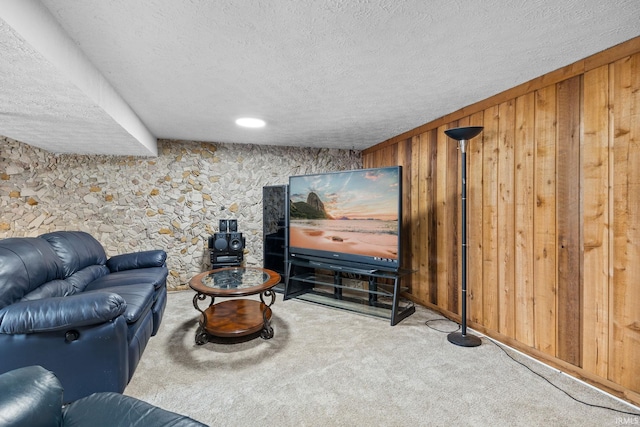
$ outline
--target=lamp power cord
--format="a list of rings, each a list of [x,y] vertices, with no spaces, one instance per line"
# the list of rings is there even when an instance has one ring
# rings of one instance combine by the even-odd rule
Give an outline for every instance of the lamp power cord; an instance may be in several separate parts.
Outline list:
[[[555,384],[543,375],[537,372],[524,363],[516,359],[501,345],[496,341],[491,338],[484,335],[486,339],[498,348],[513,361],[522,366],[531,372],[544,380],[549,384],[573,400],[581,404],[591,407],[603,409],[623,414],[635,416],[640,416],[640,413],[630,412],[583,401],[575,397]],[[443,317],[442,318],[430,319],[425,321],[425,325],[431,329],[441,333],[449,333],[456,332],[461,329],[461,325],[458,323]],[[442,330],[432,326],[431,324],[435,322],[440,322],[444,321],[458,325],[456,330],[450,331]]]

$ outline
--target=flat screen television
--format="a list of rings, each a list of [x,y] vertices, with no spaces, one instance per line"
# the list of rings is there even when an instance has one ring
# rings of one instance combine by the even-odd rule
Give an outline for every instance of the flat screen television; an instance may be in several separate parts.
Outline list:
[[[289,257],[329,263],[333,266],[341,266],[373,270],[397,271],[401,263],[402,170],[400,166],[335,172],[289,177],[290,206],[288,214],[289,234]]]

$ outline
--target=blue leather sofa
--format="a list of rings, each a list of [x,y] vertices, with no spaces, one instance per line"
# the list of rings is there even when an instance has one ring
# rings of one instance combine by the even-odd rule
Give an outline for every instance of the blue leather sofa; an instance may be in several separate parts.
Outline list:
[[[64,402],[70,402],[95,392],[122,392],[132,376],[148,341],[158,331],[166,303],[166,252],[157,250],[118,255],[108,259],[101,244],[88,233],[76,231],[58,231],[34,237],[0,239],[0,373],[31,365],[39,365],[53,372],[64,386]]]
[[[185,416],[159,408],[138,399],[112,392],[96,393],[63,406],[63,390],[60,383],[54,374],[39,366],[27,366],[0,375],[0,425],[8,427],[58,427],[62,426],[87,427],[112,427],[117,426],[160,427],[164,426],[179,427],[196,427],[205,425]]]

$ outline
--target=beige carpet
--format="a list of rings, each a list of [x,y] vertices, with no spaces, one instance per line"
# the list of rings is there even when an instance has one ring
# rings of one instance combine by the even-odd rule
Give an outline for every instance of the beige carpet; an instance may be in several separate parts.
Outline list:
[[[592,407],[576,402],[513,360],[485,337],[480,348],[463,348],[450,344],[443,333],[426,326],[424,321],[440,318],[437,314],[418,306],[415,314],[391,328],[387,320],[368,317],[296,300],[282,301],[280,293],[273,307],[274,337],[269,340],[257,339],[237,344],[208,343],[198,347],[194,341],[198,314],[192,306],[193,291],[169,293],[167,309],[158,335],[151,339],[133,378],[125,393],[170,410],[182,413],[212,426],[587,426],[613,426],[626,419],[638,425],[640,418]],[[640,410],[589,387],[557,371],[510,351],[514,356],[578,399],[595,404],[640,414]],[[435,328],[451,331],[456,325],[447,321],[429,322]]]

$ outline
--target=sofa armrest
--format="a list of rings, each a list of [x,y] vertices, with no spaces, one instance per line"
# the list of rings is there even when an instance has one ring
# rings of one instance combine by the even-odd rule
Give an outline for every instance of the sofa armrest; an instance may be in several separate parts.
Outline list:
[[[126,308],[126,303],[120,295],[107,292],[92,292],[64,297],[57,297],[18,302],[3,308],[0,312],[0,333],[7,334],[25,334],[41,332],[57,331],[107,322],[122,314]]]
[[[164,250],[150,250],[148,251],[144,251],[132,253],[117,255],[109,259],[106,264],[109,269],[112,273],[120,271],[142,268],[157,267],[161,267],[165,264],[167,255]]]
[[[185,416],[156,407],[148,403],[129,396],[109,392],[105,393],[96,393],[71,403],[63,409],[63,425],[90,425],[94,427],[110,427],[116,425],[124,426],[129,425],[157,427],[169,426],[174,427],[197,427],[206,425]]]
[[[62,415],[63,390],[60,383],[54,374],[39,366],[29,366],[10,371],[0,375],[0,426],[15,426],[52,427],[61,425]]]

